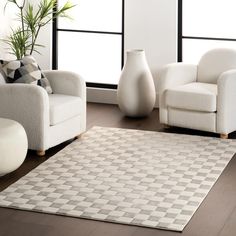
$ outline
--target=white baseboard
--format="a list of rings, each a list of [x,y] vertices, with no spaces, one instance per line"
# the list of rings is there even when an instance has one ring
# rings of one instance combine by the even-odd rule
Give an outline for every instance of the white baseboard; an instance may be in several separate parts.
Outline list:
[[[96,88],[89,87],[87,89],[87,101],[90,102],[102,103],[109,104],[117,104],[117,90],[115,89]],[[158,99],[158,95],[157,93],[155,107],[159,107]]]

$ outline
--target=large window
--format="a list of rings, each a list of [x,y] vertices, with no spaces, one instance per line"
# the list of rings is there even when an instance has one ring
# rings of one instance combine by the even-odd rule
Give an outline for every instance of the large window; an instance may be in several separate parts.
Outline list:
[[[236,48],[236,30],[235,26],[236,20],[236,16],[235,12],[236,6],[236,0],[179,0],[179,34],[178,57],[179,61],[181,61],[193,63],[197,63],[202,55],[203,54],[210,49],[218,47],[223,47]]]
[[[123,0],[74,0],[71,2],[79,4],[69,12],[72,20],[64,18],[59,18],[54,26],[54,68],[69,70],[77,72],[83,76],[89,86],[114,87],[117,85],[123,62],[123,43],[124,5]],[[58,0],[58,5],[60,6],[68,0]]]

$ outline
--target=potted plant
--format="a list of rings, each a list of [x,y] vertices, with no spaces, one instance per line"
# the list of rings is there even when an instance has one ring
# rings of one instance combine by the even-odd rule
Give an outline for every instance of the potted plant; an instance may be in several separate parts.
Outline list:
[[[33,4],[25,0],[21,0],[21,5],[18,0],[7,0],[5,9],[10,2],[15,5],[19,11],[18,15],[18,19],[20,23],[20,26],[12,30],[10,35],[4,41],[9,45],[10,49],[10,53],[16,56],[17,60],[21,59],[27,55],[32,55],[33,51],[39,53],[38,48],[44,46],[37,44],[37,40],[40,30],[46,25],[51,22],[54,18],[61,17],[69,17],[66,12],[70,9],[75,6],[70,3],[69,1],[65,3],[62,7],[57,7],[57,0],[40,0],[38,4]]]

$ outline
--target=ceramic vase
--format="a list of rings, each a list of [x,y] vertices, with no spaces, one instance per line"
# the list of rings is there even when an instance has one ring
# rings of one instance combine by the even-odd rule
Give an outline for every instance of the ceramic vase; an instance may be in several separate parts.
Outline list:
[[[147,62],[144,50],[130,50],[132,51],[127,51],[127,55],[125,64],[122,70],[118,86],[117,97],[119,106],[121,110],[126,116],[133,117],[140,117],[147,116],[153,109],[155,103],[156,95],[155,91],[155,87],[152,75]]]

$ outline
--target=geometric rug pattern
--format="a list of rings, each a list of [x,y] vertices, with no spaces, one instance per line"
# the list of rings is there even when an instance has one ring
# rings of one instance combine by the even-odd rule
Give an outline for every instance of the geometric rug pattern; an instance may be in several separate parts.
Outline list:
[[[225,140],[216,138],[136,130],[115,128],[93,127],[79,139],[75,141],[12,185],[0,193],[0,206],[83,218],[127,224],[178,231],[182,231],[210,190],[236,151],[236,144],[234,140]]]

